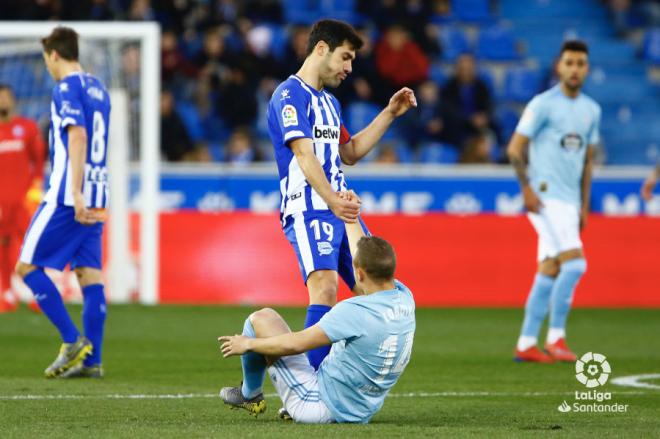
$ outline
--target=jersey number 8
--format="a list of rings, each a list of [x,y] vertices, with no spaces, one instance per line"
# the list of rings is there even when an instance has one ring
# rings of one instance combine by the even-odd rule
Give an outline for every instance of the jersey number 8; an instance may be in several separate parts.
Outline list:
[[[93,130],[91,144],[91,161],[96,164],[102,163],[105,158],[106,146],[105,140],[106,128],[103,116],[98,110],[93,113]]]

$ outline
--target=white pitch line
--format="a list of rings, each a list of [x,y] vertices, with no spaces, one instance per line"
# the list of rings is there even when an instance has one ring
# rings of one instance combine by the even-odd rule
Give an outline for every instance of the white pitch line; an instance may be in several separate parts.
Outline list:
[[[112,394],[90,395],[61,394],[43,395],[28,394],[20,395],[0,395],[0,400],[18,401],[31,400],[75,400],[98,399],[193,399],[218,398],[218,394],[214,393],[186,393],[184,394]],[[445,392],[420,392],[398,393],[390,393],[387,398],[430,398],[453,397],[528,397],[551,396],[560,396],[573,395],[575,392],[489,392],[485,391],[463,392],[458,392],[449,391]],[[641,391],[618,391],[612,393],[616,395],[642,395],[650,393]],[[277,397],[276,393],[264,395],[267,397]]]
[[[660,372],[655,374],[645,374],[629,376],[619,377],[615,378],[611,380],[612,384],[629,387],[648,389],[660,389],[660,385],[643,382],[643,380],[660,379]]]

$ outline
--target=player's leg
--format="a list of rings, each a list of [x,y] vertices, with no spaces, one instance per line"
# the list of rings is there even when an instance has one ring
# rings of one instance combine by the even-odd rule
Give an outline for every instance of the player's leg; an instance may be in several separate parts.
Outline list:
[[[91,351],[93,345],[84,337],[80,336],[79,332],[66,310],[60,294],[52,280],[46,274],[43,267],[51,267],[61,271],[69,261],[80,243],[82,225],[75,222],[72,208],[42,204],[34,217],[25,237],[15,272],[30,289],[44,314],[58,330],[63,341],[58,358],[44,371],[47,377],[57,376],[80,363]]]
[[[515,358],[517,361],[550,362],[551,358],[538,349],[537,345],[539,333],[544,320],[548,312],[551,293],[555,278],[558,272],[558,263],[554,257],[557,253],[554,240],[545,218],[544,212],[537,214],[530,213],[528,216],[538,235],[538,269],[526,302],[524,319],[516,346]]]
[[[11,251],[11,242],[13,231],[13,213],[15,206],[3,203],[0,206],[0,312],[10,312],[15,310],[17,306],[16,300],[11,291],[11,276],[13,272],[13,268],[16,261],[12,258]]]
[[[85,228],[83,232],[85,236],[78,247],[72,259],[72,266],[82,291],[83,301],[82,321],[85,337],[92,343],[93,349],[91,354],[82,363],[61,376],[66,378],[79,377],[86,377],[99,378],[103,376],[102,361],[102,348],[107,309],[102,275],[101,248],[101,241],[103,225],[99,223]]]
[[[316,372],[305,355],[301,354],[285,357],[266,357],[269,375],[274,386],[284,405],[284,410],[294,421],[304,423],[327,423],[333,421],[330,412],[320,398]],[[278,313],[271,309],[263,309],[251,315],[249,319],[254,329],[256,337],[268,337],[290,332],[288,325]]]
[[[338,285],[338,276],[336,271],[326,270],[318,270],[313,272],[308,276],[307,283],[309,298],[309,305],[307,310],[304,328],[308,328],[318,323],[325,314],[336,304]],[[324,346],[307,351],[307,356],[314,369],[318,369],[323,360],[328,354],[330,350],[330,346]]]
[[[15,299],[11,292],[11,276],[13,272],[14,261],[12,261],[10,247],[11,243],[10,236],[0,231],[0,313],[14,311],[16,307]]]
[[[582,277],[586,271],[587,266],[582,249],[573,249],[559,254],[560,268],[559,274],[552,289],[549,326],[545,348],[556,360],[563,361],[572,362],[576,360],[576,355],[570,351],[566,343],[566,324],[576,287]]]
[[[288,218],[284,229],[286,237],[292,245],[298,258],[300,269],[308,289],[309,297],[309,304],[305,321],[305,328],[313,326],[335,305],[337,297],[338,279],[337,275],[340,245],[345,234],[345,229],[342,222],[329,211],[309,212],[294,215]],[[330,350],[328,346],[308,351],[307,355],[313,367],[317,369]]]
[[[551,295],[549,328],[545,348],[556,360],[572,362],[576,360],[576,356],[569,350],[565,343],[566,333],[566,323],[576,286],[586,271],[586,263],[579,234],[579,211],[575,206],[555,200],[551,206],[550,213],[550,218],[558,240],[559,253],[558,258],[560,266],[559,273],[554,283]]]
[[[278,359],[276,358],[268,358],[261,354],[250,352],[241,355],[243,379],[240,387],[224,387],[219,394],[225,403],[237,408],[242,408],[255,416],[265,411],[266,405],[263,395],[263,384],[267,367]],[[252,314],[245,320],[242,334],[251,338],[273,336],[291,332],[283,318],[273,310],[265,308]]]

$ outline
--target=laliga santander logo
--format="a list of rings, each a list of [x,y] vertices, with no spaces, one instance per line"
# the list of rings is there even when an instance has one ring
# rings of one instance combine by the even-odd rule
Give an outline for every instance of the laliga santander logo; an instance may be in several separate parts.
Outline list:
[[[609,363],[604,355],[597,353],[587,352],[575,363],[576,378],[580,383],[585,385],[588,388],[593,388],[604,385],[608,380],[611,372],[611,368]]]
[[[581,357],[575,364],[576,379],[589,389],[593,389],[588,391],[575,391],[575,401],[571,405],[565,400],[557,408],[559,412],[566,413],[570,412],[593,413],[626,413],[628,410],[628,405],[611,402],[612,398],[611,392],[602,392],[595,390],[594,388],[605,385],[607,382],[611,373],[611,368],[609,363],[604,355],[598,353],[588,352]]]

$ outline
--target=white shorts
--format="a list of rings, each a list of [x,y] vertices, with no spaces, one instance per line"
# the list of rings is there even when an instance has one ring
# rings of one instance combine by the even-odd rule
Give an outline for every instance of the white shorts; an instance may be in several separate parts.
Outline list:
[[[542,261],[548,258],[553,258],[557,256],[561,253],[569,250],[582,248],[582,244],[579,233],[580,215],[578,208],[570,203],[558,200],[543,200],[544,207],[542,207],[539,214],[532,213],[528,213],[528,217],[538,235],[538,261]]]
[[[287,411],[295,421],[300,423],[321,424],[334,422],[332,415],[325,404],[320,398],[317,374],[304,354],[282,357],[267,369],[272,382]]]

